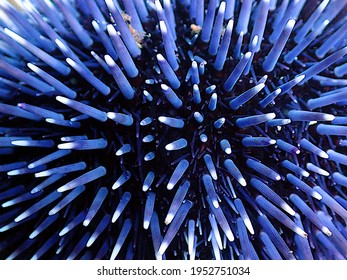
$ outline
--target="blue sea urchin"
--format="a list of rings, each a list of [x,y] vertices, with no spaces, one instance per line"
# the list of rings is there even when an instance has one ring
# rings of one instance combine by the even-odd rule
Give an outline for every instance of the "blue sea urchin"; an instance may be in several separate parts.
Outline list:
[[[347,259],[347,179],[345,175],[347,162],[346,67],[346,0],[324,0],[320,2],[307,0],[259,0],[227,1],[211,0],[17,0],[15,6],[5,0],[0,3],[0,127],[1,180],[0,193],[0,258],[39,259],[277,259]]]

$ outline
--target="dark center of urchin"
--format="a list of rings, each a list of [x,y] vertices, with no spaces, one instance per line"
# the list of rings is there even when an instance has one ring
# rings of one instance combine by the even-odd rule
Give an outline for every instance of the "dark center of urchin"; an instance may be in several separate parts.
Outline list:
[[[263,99],[265,94],[261,93],[243,106],[236,110],[230,110],[229,101],[254,86],[259,79],[265,74],[259,62],[263,60],[261,53],[254,56],[253,63],[254,75],[250,74],[241,78],[230,93],[223,90],[223,84],[230,73],[235,67],[238,61],[231,56],[226,62],[223,71],[218,71],[213,68],[215,57],[208,54],[208,45],[199,39],[193,44],[189,44],[186,39],[191,39],[194,35],[189,18],[186,13],[181,10],[176,15],[178,37],[176,41],[178,49],[180,67],[176,73],[181,82],[180,88],[174,91],[184,104],[176,110],[164,96],[161,85],[165,84],[170,86],[157,63],[156,54],[165,52],[162,44],[160,31],[156,24],[147,24],[146,29],[150,36],[145,35],[141,42],[142,54],[134,60],[140,72],[138,77],[129,80],[136,91],[134,99],[128,100],[124,98],[116,85],[112,76],[102,73],[96,72],[105,83],[113,89],[110,95],[106,97],[81,87],[79,91],[84,92],[82,101],[87,99],[89,104],[107,112],[119,112],[131,115],[134,119],[134,124],[130,127],[117,124],[110,120],[104,123],[91,120],[86,127],[81,128],[92,138],[104,137],[108,142],[108,148],[103,151],[91,152],[90,164],[98,164],[107,166],[110,173],[108,179],[110,183],[125,171],[130,171],[131,175],[129,181],[137,188],[130,190],[136,196],[146,197],[145,193],[138,192],[148,172],[155,171],[156,181],[152,186],[154,191],[165,200],[171,201],[174,191],[169,192],[165,189],[172,173],[180,160],[185,159],[189,162],[189,167],[183,178],[190,180],[192,186],[188,197],[198,204],[204,192],[201,185],[201,176],[208,172],[203,156],[209,153],[213,158],[213,162],[223,171],[222,162],[227,158],[231,158],[236,161],[241,169],[245,164],[246,156],[254,156],[254,150],[245,148],[240,141],[246,136],[263,136],[282,133],[274,129],[265,132],[265,127],[253,127],[242,129],[236,126],[234,121],[238,118],[275,111],[279,117],[284,117],[283,112],[272,106],[265,109],[259,108],[259,101]],[[193,85],[191,80],[185,81],[187,71],[191,66],[193,56],[198,56],[207,62],[203,74],[199,74],[199,90],[201,94],[201,102],[197,104],[193,97]],[[176,118],[184,121],[184,126],[180,128],[171,127],[157,120],[162,116]],[[185,148],[168,152],[165,146],[183,137],[189,143]],[[271,167],[271,155],[275,154],[272,147],[256,150],[258,158],[269,160]],[[287,76],[288,67],[281,70],[276,69],[276,73],[269,73],[269,80],[271,76],[292,78],[296,73],[290,72],[291,77]],[[220,141],[227,138],[231,146],[232,154],[227,156],[221,148]],[[209,103],[213,93],[218,93],[217,109],[210,110]],[[130,152],[120,156],[116,156],[117,151],[125,144],[129,144],[132,148]],[[247,51],[250,36],[246,35],[244,41],[243,48]],[[147,118],[153,119],[150,124],[142,126],[141,121]],[[198,112],[204,118],[199,123],[193,115]],[[216,127],[216,121],[224,122],[220,127]],[[223,192],[217,184],[216,189],[222,194]],[[262,47],[267,54],[266,44]],[[232,40],[236,41],[238,36],[233,36]],[[150,93],[149,98],[144,92]]]

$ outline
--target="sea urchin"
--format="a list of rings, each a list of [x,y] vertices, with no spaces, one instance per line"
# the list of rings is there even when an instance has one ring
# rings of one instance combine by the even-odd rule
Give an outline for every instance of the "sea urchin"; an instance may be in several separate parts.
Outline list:
[[[347,113],[346,109],[347,79],[346,0],[324,0],[320,2],[308,0],[162,0],[17,0],[0,2],[0,160],[0,258],[38,259],[347,259],[347,154]]]

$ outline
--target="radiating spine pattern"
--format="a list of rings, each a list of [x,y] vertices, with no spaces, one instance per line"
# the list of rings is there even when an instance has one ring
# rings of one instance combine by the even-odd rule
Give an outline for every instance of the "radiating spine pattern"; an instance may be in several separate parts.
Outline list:
[[[4,259],[256,259],[347,259],[347,16],[347,0],[102,0],[6,0],[0,2],[0,257]]]

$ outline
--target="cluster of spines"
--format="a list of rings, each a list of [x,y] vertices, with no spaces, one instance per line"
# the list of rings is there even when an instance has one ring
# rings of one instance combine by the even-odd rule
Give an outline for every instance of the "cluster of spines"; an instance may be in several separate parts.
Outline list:
[[[25,13],[18,11],[7,2],[1,3],[1,12],[6,15],[2,21],[1,39],[0,82],[7,87],[1,94],[6,102],[0,105],[0,112],[12,119],[27,119],[34,127],[34,133],[17,133],[18,127],[1,127],[3,154],[18,155],[16,147],[29,147],[52,151],[39,158],[21,159],[0,166],[0,170],[11,178],[18,175],[49,177],[28,192],[27,187],[8,185],[1,194],[10,199],[1,204],[3,208],[34,200],[24,212],[20,206],[2,215],[1,221],[5,221],[0,230],[5,232],[35,218],[41,210],[46,216],[30,235],[29,239],[6,257],[16,258],[38,241],[42,245],[31,257],[39,258],[58,243],[57,256],[62,252],[69,260],[78,257],[83,250],[85,258],[117,257],[129,238],[135,239],[139,219],[143,219],[142,228],[150,232],[155,258],[163,258],[171,243],[173,255],[179,253],[173,246],[186,247],[182,257],[202,257],[206,250],[202,248],[211,241],[209,255],[217,259],[238,257],[247,259],[266,258],[347,258],[345,222],[347,218],[344,169],[347,156],[335,150],[334,139],[338,139],[342,148],[347,131],[342,108],[314,112],[333,104],[344,105],[344,80],[316,75],[322,72],[340,77],[346,74],[346,44],[343,32],[345,17],[338,18],[338,6],[345,6],[345,1],[323,1],[301,25],[296,26],[306,1],[258,1],[246,0],[241,3],[234,1],[162,1],[82,1],[75,7],[71,1],[25,0],[23,4]],[[90,159],[50,167],[52,162],[76,155],[77,151],[109,150],[111,146],[115,149],[114,154],[107,152],[111,162],[116,156],[116,172],[110,171],[106,160],[95,157],[96,162],[89,167]],[[161,39],[155,43],[154,69],[142,69],[141,61],[144,51],[137,40],[146,31]],[[186,7],[191,21],[202,30],[191,38],[176,32],[183,20],[177,10]],[[74,232],[79,225],[88,226],[101,208],[106,209],[111,194],[116,194],[117,201],[96,224],[95,230],[80,235]],[[115,222],[118,236],[109,246],[105,242],[94,255],[87,249]],[[59,214],[64,208],[63,220],[67,224],[42,243],[36,236],[60,219]],[[312,78],[335,88],[312,98],[310,87],[304,87]],[[71,206],[80,195],[87,192],[92,194],[91,203],[77,212]],[[93,88],[84,101],[85,93],[68,78],[77,75],[80,84],[87,82]],[[130,202],[139,197],[142,211],[131,214],[124,212]],[[86,128],[91,119],[107,124],[97,134],[98,126]],[[26,97],[46,97],[56,105],[31,101]],[[136,127],[131,139],[119,127]],[[28,101],[18,103],[10,96],[14,91]],[[134,170],[125,156],[136,152]],[[221,84],[215,85],[214,71],[223,73]],[[59,144],[51,124],[71,130],[59,130]],[[123,255],[129,259],[135,253],[129,244]],[[156,22],[155,29],[145,29],[153,16]],[[298,65],[298,70],[281,77],[292,65]],[[246,151],[255,152],[264,151],[260,160]],[[107,176],[107,187],[94,183]],[[315,52],[306,50],[312,44],[320,45]],[[163,142],[167,160],[159,154]],[[206,54],[195,54],[194,48],[206,50]],[[118,124],[109,131],[109,119]],[[68,235],[79,236],[72,245]],[[161,136],[154,128],[159,128],[168,134]],[[331,71],[329,67],[338,61],[342,62]],[[184,41],[192,49],[187,51],[182,47]],[[71,172],[85,172],[70,178]],[[163,197],[167,206],[158,206]],[[41,138],[39,127],[45,121]],[[164,171],[154,164],[165,164]],[[171,133],[178,138],[167,141]],[[300,86],[309,92],[300,94]],[[288,190],[278,190],[277,183]],[[136,190],[126,191],[127,184]],[[84,17],[90,22],[85,28]],[[315,139],[316,133],[325,137]],[[240,78],[253,83],[239,82]],[[284,169],[295,173],[281,173]],[[93,101],[105,100],[100,105]],[[105,71],[99,76],[100,67]],[[280,235],[278,228],[286,232]],[[343,114],[335,118],[336,112]],[[145,80],[139,87],[135,85]]]

